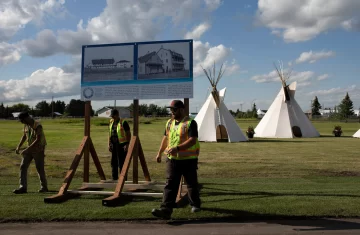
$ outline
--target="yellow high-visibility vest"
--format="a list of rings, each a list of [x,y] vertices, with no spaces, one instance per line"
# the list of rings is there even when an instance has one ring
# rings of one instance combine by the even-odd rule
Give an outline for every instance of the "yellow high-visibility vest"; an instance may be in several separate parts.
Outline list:
[[[24,130],[26,134],[28,145],[29,147],[36,139],[36,130],[38,126],[42,126],[41,125],[38,121],[34,121],[34,124],[32,128],[30,126],[26,125],[24,126]],[[39,144],[40,146],[45,147],[47,144],[43,129],[41,131],[41,138]]]
[[[189,118],[190,117],[185,117],[175,128],[175,120],[169,119],[167,123],[166,124],[166,133],[168,140],[168,144],[167,148],[165,152],[169,149],[177,146],[183,143],[187,140],[189,139],[188,132],[188,130],[193,119]],[[170,159],[183,160],[190,159],[194,159],[198,158],[200,150],[200,145],[198,139],[195,144],[189,148],[185,150],[179,150],[176,156],[173,156],[168,154],[168,158]]]
[[[119,141],[120,145],[122,143],[128,142],[127,140],[125,131],[123,127],[125,120],[122,120],[120,119],[119,123],[118,123],[116,128]],[[112,133],[113,123],[114,125],[114,119],[112,119],[110,120],[109,129],[109,137],[111,137]]]

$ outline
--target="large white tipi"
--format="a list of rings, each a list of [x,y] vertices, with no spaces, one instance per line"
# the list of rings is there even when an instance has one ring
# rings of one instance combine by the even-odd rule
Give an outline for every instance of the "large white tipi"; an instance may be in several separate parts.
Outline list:
[[[232,116],[224,103],[226,88],[223,89],[219,92],[216,87],[218,83],[224,72],[223,73],[221,65],[220,71],[216,79],[215,76],[215,65],[214,63],[213,76],[212,78],[210,69],[209,73],[204,69],[203,69],[212,86],[212,92],[208,97],[204,104],[195,118],[198,125],[198,140],[208,142],[238,142],[247,141],[247,139],[236,122],[233,116]]]
[[[353,136],[353,137],[360,138],[360,128]]]
[[[269,109],[259,123],[255,129],[255,137],[270,138],[283,138],[306,137],[316,137],[320,136],[319,132],[317,131],[296,101],[294,97],[296,89],[296,81],[289,85],[286,84],[286,82],[289,78],[289,74],[284,75],[282,65],[279,70],[275,65],[275,67],[282,83],[282,87],[280,91],[271,105]]]

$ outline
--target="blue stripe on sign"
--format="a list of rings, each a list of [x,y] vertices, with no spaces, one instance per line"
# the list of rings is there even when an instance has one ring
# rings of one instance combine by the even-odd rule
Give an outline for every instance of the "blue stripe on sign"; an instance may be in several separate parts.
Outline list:
[[[167,79],[163,79],[159,78],[161,79],[141,80],[137,80],[113,81],[107,81],[91,82],[87,82],[81,83],[82,88],[83,87],[88,86],[86,87],[93,86],[97,86],[116,85],[135,85],[154,84],[159,84],[178,83],[189,82],[193,82],[193,79],[191,78],[187,78]]]

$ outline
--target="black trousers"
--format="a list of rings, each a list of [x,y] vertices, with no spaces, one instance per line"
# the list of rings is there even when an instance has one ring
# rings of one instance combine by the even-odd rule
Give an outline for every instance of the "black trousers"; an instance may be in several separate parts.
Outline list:
[[[127,153],[127,151],[124,151],[124,146],[127,144],[123,144],[115,143],[116,144],[112,144],[112,156],[111,161],[112,175],[112,179],[114,180],[118,180],[119,176],[119,174],[121,171],[123,167],[124,163]],[[125,181],[127,178],[128,177],[125,177]]]
[[[167,158],[166,163],[166,170],[167,178],[165,187],[164,192],[163,201],[161,205],[162,208],[170,208],[168,209],[176,208],[176,199],[179,188],[182,174],[186,181],[187,185],[189,201],[191,206],[200,207],[201,206],[201,202],[199,194],[198,179],[197,175],[198,163],[198,159],[180,160],[175,160],[171,159],[171,160]]]

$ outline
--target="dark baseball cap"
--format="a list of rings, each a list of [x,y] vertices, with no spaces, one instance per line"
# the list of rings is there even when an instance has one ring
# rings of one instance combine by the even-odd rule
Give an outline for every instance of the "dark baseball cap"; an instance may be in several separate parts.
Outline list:
[[[173,100],[170,105],[170,106],[165,107],[168,108],[172,108],[176,109],[181,108],[185,108],[184,103],[180,100]]]
[[[29,115],[27,111],[25,111],[21,112],[18,116],[18,118],[22,120],[28,117],[29,117]]]
[[[116,109],[112,109],[111,112],[110,116],[112,117],[116,115],[119,115],[119,111]]]

